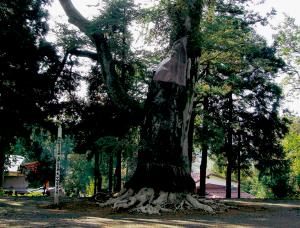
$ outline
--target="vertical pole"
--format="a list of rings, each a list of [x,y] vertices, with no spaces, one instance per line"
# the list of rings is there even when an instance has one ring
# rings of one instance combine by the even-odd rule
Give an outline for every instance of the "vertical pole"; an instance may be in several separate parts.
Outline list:
[[[237,172],[238,178],[238,193],[237,198],[239,198],[240,200],[241,196],[241,184],[240,186],[241,182],[241,178],[240,169],[241,169],[240,164],[241,163],[240,158],[240,152],[241,148],[240,143],[240,138],[239,140],[238,155],[237,153],[238,157],[238,174]]]
[[[62,129],[61,125],[59,125],[58,130],[57,140],[56,149],[56,163],[55,180],[55,189],[54,200],[54,204],[58,205],[59,203],[59,192],[60,174],[60,167],[61,153],[61,149],[62,133]]]

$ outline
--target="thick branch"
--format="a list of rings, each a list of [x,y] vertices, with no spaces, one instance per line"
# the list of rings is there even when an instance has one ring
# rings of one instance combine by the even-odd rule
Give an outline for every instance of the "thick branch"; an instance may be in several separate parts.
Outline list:
[[[69,53],[73,55],[75,55],[79,57],[86,57],[96,61],[98,60],[98,56],[97,53],[90,51],[86,50],[72,49],[73,50],[69,50]]]
[[[89,36],[88,31],[89,21],[81,15],[79,11],[75,8],[71,0],[59,0],[61,5],[63,8],[69,19],[69,22],[73,24],[77,27],[83,32],[87,35]]]
[[[130,97],[127,93],[119,79],[118,74],[116,71],[115,66],[112,55],[112,52],[108,44],[108,39],[99,31],[97,32],[89,30],[90,22],[80,14],[74,6],[71,0],[59,0],[65,12],[69,18],[69,22],[76,26],[84,33],[89,37],[94,44],[97,50],[97,54],[87,51],[79,50],[75,49],[69,52],[72,54],[79,56],[84,56],[99,61],[101,66],[102,74],[104,77],[108,91],[109,96],[115,105],[121,109],[125,110],[134,111],[138,113],[142,111],[139,103]]]

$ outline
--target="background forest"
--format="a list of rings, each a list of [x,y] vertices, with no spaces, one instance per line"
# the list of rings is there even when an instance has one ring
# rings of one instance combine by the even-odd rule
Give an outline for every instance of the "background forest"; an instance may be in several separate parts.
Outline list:
[[[91,196],[97,192],[119,192],[124,185],[134,188],[159,182],[159,174],[150,169],[154,176],[141,182],[143,170],[142,159],[147,160],[150,152],[166,165],[183,162],[190,176],[192,162],[197,156],[202,158],[197,171],[201,174],[199,194],[205,196],[205,179],[208,159],[214,162],[213,170],[227,179],[226,197],[231,198],[231,180],[239,181],[242,190],[258,197],[300,198],[300,116],[281,107],[283,100],[299,96],[299,77],[300,27],[289,15],[276,29],[274,43],[270,44],[254,30],[257,24],[267,25],[276,12],[272,11],[264,15],[251,11],[251,0],[155,1],[146,7],[133,0],[106,0],[90,6],[97,9],[98,15],[87,20],[70,8],[69,1],[60,0],[70,22],[56,24],[49,40],[49,15],[47,11],[53,1],[47,0],[2,0],[0,5],[0,189],[3,181],[10,155],[23,155],[27,162],[39,161],[39,172],[26,173],[31,187],[41,187],[45,180],[50,180],[50,185],[54,186],[55,164],[55,149],[58,125],[62,124],[63,134],[62,185],[68,196],[86,195]],[[188,156],[179,161],[173,157],[178,148],[174,138],[160,132],[154,135],[156,124],[161,126],[167,121],[163,116],[168,110],[150,102],[150,97],[162,88],[175,94],[174,103],[187,102],[192,98],[191,113],[186,139]],[[191,74],[194,82],[187,81],[187,89],[158,87],[153,78],[160,62],[167,57],[183,33],[188,35],[188,56],[191,60]],[[181,191],[190,190],[188,178],[169,174],[160,178],[183,180],[184,186],[175,183],[168,191]],[[166,107],[173,101],[171,94],[168,101],[162,99],[156,102]],[[138,36],[143,48],[136,47]],[[186,15],[192,20],[186,28]],[[162,156],[160,150],[168,151]],[[278,83],[279,78],[284,78],[282,83]],[[165,188],[162,182],[158,188]],[[82,88],[86,88],[86,93],[82,92]]]

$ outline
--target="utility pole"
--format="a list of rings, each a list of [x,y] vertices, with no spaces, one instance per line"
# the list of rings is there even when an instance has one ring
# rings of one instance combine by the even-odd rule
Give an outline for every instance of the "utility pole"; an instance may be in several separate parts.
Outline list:
[[[60,166],[61,154],[62,136],[62,129],[61,124],[59,124],[58,131],[57,139],[56,150],[56,162],[55,179],[55,189],[54,200],[54,204],[58,205],[59,203],[59,193],[60,175]]]

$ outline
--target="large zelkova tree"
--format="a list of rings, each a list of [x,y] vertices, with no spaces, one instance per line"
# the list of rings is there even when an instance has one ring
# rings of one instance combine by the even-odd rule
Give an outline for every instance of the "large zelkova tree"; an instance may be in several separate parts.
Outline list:
[[[195,184],[190,174],[190,161],[188,155],[188,133],[193,104],[194,83],[197,78],[198,57],[200,56],[199,27],[204,2],[200,0],[179,1],[165,1],[165,7],[168,14],[171,36],[171,56],[160,65],[149,87],[147,96],[142,113],[145,113],[144,121],[141,127],[141,141],[138,153],[138,162],[137,167],[132,177],[125,185],[126,193],[108,203],[114,203],[114,208],[128,208],[134,206],[137,211],[150,212],[157,212],[166,204],[188,205],[188,206],[212,211],[211,207],[201,204],[189,194],[180,195],[184,192],[194,192]],[[95,29],[95,23],[84,18],[74,6],[70,0],[59,0],[69,19],[69,22],[78,27],[92,42],[96,50],[95,56],[100,66],[101,71],[107,90],[108,95],[113,103],[120,109],[125,109],[130,113],[140,113],[141,105],[129,95],[122,83],[122,72],[117,68],[118,56],[112,54],[111,37],[108,32],[109,24],[101,23]],[[114,33],[118,33],[122,22],[118,22],[111,28]],[[106,5],[127,3],[132,1],[111,1]],[[114,8],[121,15],[127,11],[121,8]],[[106,16],[104,11],[98,20]]]
[[[19,136],[30,136],[30,131],[27,127],[33,124],[37,124],[42,122],[47,118],[51,111],[50,107],[55,103],[55,93],[54,89],[56,85],[57,71],[60,62],[53,47],[43,39],[47,30],[46,20],[47,15],[43,8],[48,1],[44,0],[30,1],[7,1],[5,0],[0,2],[0,101],[0,184],[0,188],[3,183],[3,176],[5,156],[9,151],[11,143]]]

